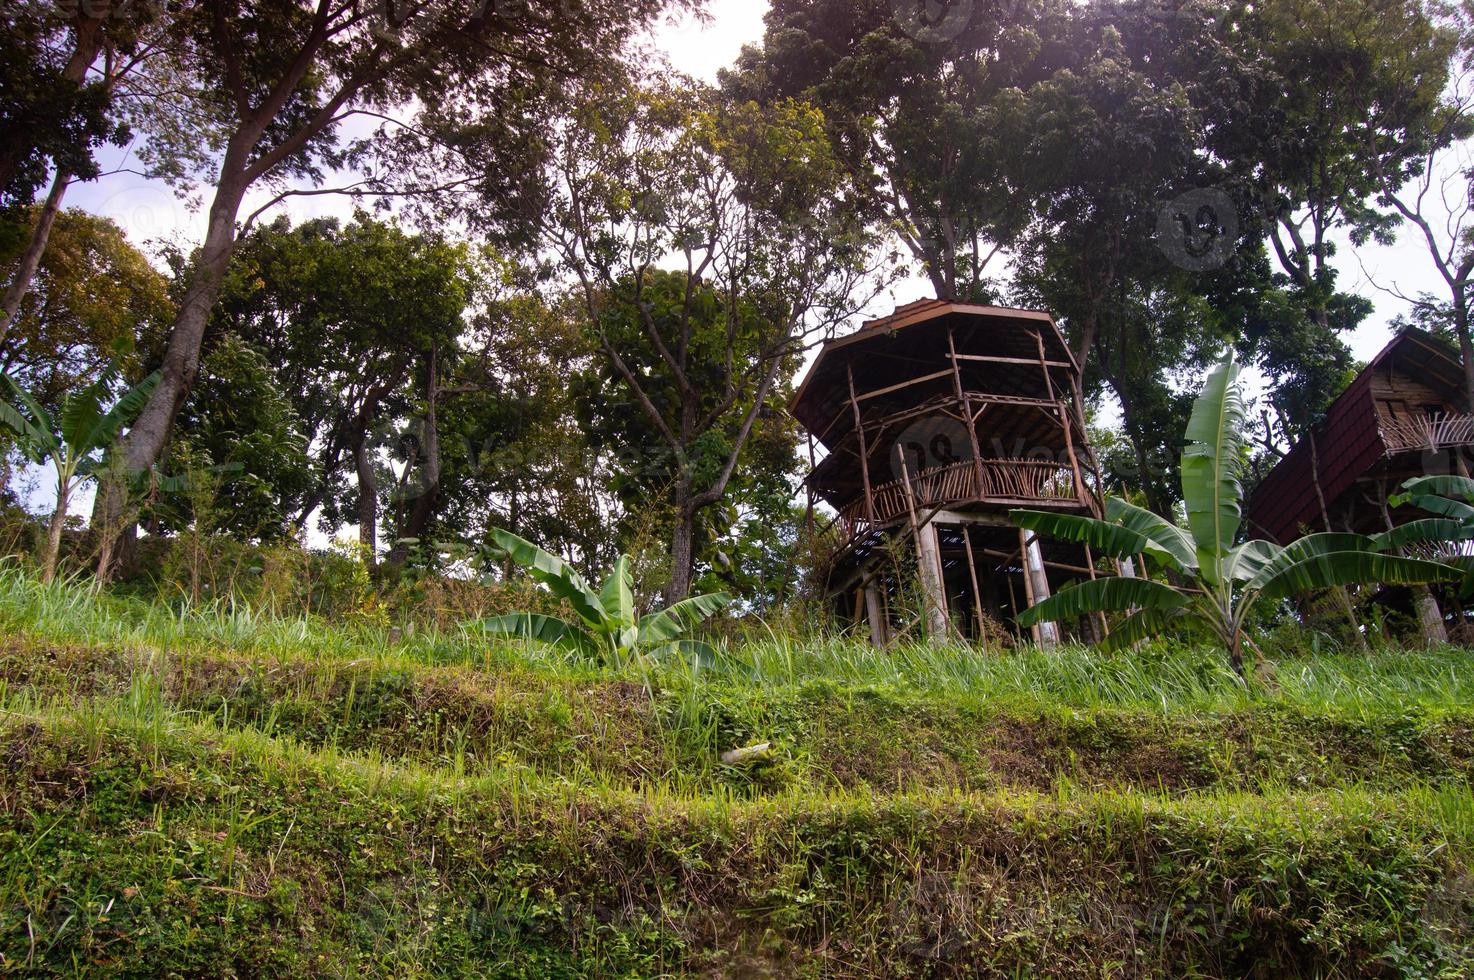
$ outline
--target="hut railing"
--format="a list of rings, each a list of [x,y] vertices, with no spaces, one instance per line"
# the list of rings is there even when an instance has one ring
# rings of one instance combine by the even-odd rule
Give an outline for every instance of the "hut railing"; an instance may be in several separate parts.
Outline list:
[[[917,508],[926,509],[953,504],[960,505],[979,500],[1022,502],[1078,499],[1071,469],[1053,460],[1023,459],[986,459],[979,467],[969,460],[927,470],[912,476],[911,485]],[[905,515],[908,503],[905,485],[900,479],[872,488],[875,525],[886,525]],[[851,538],[870,529],[871,523],[864,498],[860,497],[840,510],[839,522],[845,537]]]
[[[1421,417],[1392,419],[1379,416],[1379,424],[1384,444],[1390,452],[1458,446],[1474,443],[1474,414],[1456,413],[1432,413]]]

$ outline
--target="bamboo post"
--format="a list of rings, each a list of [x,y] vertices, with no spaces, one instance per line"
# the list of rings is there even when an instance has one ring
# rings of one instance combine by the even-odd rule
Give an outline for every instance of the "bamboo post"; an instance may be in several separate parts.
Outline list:
[[[982,639],[985,616],[979,582],[976,569],[976,561],[967,526],[963,525],[962,531],[967,555],[967,563],[974,599],[977,618],[977,638]]]
[[[1027,532],[1021,528],[1019,532],[1020,544],[1020,560],[1023,578],[1026,608],[1032,608],[1035,604],[1034,584],[1030,568],[1028,553]],[[1029,628],[1035,645],[1042,645],[1040,628],[1038,624],[1035,624]]]
[[[869,621],[870,635],[872,645],[879,649],[884,648],[886,642],[885,631],[885,621],[882,615],[880,598],[876,583],[872,580],[863,587],[867,617]]]
[[[1025,581],[1028,588],[1030,608],[1049,597],[1050,593],[1047,576],[1037,535],[1030,536],[1025,529],[1020,528],[1021,553],[1024,559]],[[1058,625],[1052,622],[1042,622],[1034,629],[1037,640],[1041,646],[1050,647],[1057,645],[1059,641]]]
[[[858,402],[854,384],[852,365],[847,363],[846,368],[848,386],[855,428],[859,447],[861,466],[863,491],[865,495],[867,516],[872,526],[876,520],[875,510],[868,464],[868,451]]]
[[[967,421],[967,429],[974,462],[974,496],[980,497],[984,486],[981,449],[976,430],[976,419],[972,416],[971,401],[963,387],[960,372],[960,364],[955,345],[954,332],[950,327],[947,334],[953,372],[954,390]]]
[[[949,618],[944,595],[944,583],[935,526],[929,519],[924,526],[918,522],[915,500],[903,447],[898,444],[896,448],[900,464],[910,527],[916,542],[919,578],[922,586],[925,618],[928,635],[932,638],[946,637],[949,629]]]

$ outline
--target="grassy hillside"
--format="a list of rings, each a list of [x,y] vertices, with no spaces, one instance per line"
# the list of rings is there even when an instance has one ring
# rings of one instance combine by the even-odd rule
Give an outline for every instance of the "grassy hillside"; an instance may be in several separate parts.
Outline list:
[[[676,665],[608,672],[466,633],[385,634],[221,609],[182,613],[0,572],[0,854],[0,972],[121,975],[839,975],[1465,976],[1474,968],[1474,656],[1455,650],[1284,659],[1247,688],[1212,653],[1156,649],[1110,659],[1075,649],[1051,655],[919,648],[883,654],[838,641],[763,639],[736,646],[701,674]],[[751,765],[723,765],[723,750],[771,741],[772,755]]]

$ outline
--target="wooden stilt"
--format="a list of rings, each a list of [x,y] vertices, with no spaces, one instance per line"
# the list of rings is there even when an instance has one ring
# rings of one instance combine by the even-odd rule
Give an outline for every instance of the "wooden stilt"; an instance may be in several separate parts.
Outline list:
[[[984,625],[986,618],[983,607],[983,600],[976,569],[976,562],[968,529],[965,524],[962,529],[968,569],[974,599],[977,618],[977,627],[975,631],[975,639],[984,639]]]
[[[1040,547],[1037,536],[1028,534],[1024,529],[1020,529],[1021,552],[1024,558],[1025,580],[1028,585],[1030,608],[1050,597],[1050,592]],[[1037,625],[1035,632],[1036,637],[1041,646],[1051,647],[1059,642],[1058,625],[1052,622],[1044,622]]]

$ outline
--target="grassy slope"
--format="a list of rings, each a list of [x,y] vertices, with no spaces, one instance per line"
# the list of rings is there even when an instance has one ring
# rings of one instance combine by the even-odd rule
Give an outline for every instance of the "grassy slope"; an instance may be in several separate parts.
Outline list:
[[[1458,651],[1280,662],[1271,685],[1246,691],[1208,654],[1149,654],[1101,660],[1083,651],[1002,656],[918,649],[886,657],[840,643],[799,646],[773,639],[740,647],[712,671],[603,672],[465,636],[382,636],[227,612],[179,615],[0,573],[0,855],[0,970],[114,973],[620,975],[663,973],[898,975],[1053,973],[1463,975],[1474,961],[1473,657]],[[721,766],[722,749],[771,739],[775,757],[753,768]]]

